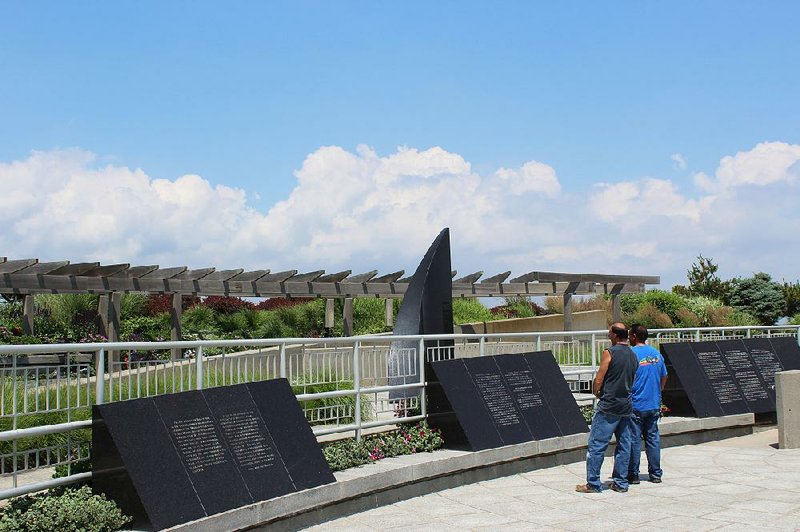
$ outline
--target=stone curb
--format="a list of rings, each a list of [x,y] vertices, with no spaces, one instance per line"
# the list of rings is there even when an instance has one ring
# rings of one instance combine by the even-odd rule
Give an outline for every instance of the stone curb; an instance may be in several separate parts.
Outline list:
[[[369,466],[337,473],[337,482],[249,505],[173,527],[169,531],[207,531],[257,529],[292,530],[324,522],[347,515],[429,493],[461,485],[584,460],[588,434],[577,434],[474,452],[446,450],[385,460]],[[713,418],[667,418],[660,426],[663,447],[701,443],[753,433],[754,417],[751,413]]]

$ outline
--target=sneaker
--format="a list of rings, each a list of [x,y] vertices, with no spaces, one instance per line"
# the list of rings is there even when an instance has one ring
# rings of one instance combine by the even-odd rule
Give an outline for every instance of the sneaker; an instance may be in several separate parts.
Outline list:
[[[637,476],[631,476],[633,477],[628,477],[628,480],[629,484],[633,485],[637,485],[640,484],[640,478]]]
[[[582,484],[580,485],[576,485],[575,491],[579,493],[601,493],[602,491],[601,489],[597,488],[595,488],[587,484]]]
[[[627,488],[623,488],[621,487],[617,484],[613,482],[612,482],[609,488],[613,491],[620,493],[625,493],[629,490]]]
[[[657,483],[655,484],[662,483],[662,479],[659,477],[651,477],[650,480],[651,483]]]

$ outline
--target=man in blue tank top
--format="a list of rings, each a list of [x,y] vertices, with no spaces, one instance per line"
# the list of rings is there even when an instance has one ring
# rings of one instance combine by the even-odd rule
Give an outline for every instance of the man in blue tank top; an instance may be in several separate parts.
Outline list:
[[[645,448],[648,464],[649,480],[654,483],[661,483],[662,471],[660,464],[660,437],[658,427],[658,421],[660,417],[661,393],[667,380],[667,372],[661,353],[645,343],[648,337],[648,330],[643,325],[633,324],[629,332],[631,348],[638,358],[638,366],[632,390],[632,401],[633,413],[631,417],[631,458],[628,473],[629,483],[639,484],[639,471],[641,452],[641,440],[644,435]]]
[[[587,455],[587,483],[576,486],[576,491],[582,493],[601,493],[600,473],[605,452],[610,442],[612,434],[616,436],[617,444],[615,452],[615,459],[610,489],[623,493],[628,490],[628,470],[630,459],[630,435],[629,423],[632,410],[631,391],[639,360],[628,345],[628,331],[623,323],[614,323],[607,334],[613,346],[603,351],[599,367],[593,383],[593,393],[598,399],[597,408],[592,420],[589,437]]]

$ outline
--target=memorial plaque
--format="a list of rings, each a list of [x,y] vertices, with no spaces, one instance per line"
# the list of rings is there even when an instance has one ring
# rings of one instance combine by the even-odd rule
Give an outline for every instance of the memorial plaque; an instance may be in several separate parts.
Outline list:
[[[268,427],[280,456],[297,490],[305,489],[329,483],[336,482],[332,474],[301,408],[296,400],[288,405],[283,398],[294,395],[286,379],[276,379],[247,384],[248,388],[263,419]]]
[[[774,350],[782,365],[783,371],[794,370],[800,370],[800,347],[796,337],[774,337],[769,339]]]
[[[757,414],[776,412],[774,383],[776,372],[791,369],[800,369],[800,348],[793,337],[725,340],[716,342],[699,342],[662,344],[661,349],[667,362],[678,376],[681,384],[697,416],[706,417],[751,412]],[[672,400],[665,389],[665,401]]]
[[[438,417],[431,417],[430,421],[433,426],[441,429],[446,443],[467,442],[472,450],[476,451],[505,445],[494,423],[486,405],[479,393],[462,358],[432,362],[431,365],[436,377],[456,415],[458,422],[456,426],[449,423],[443,426],[438,423]],[[432,410],[442,413],[438,404],[434,402],[430,405]],[[456,434],[460,430],[463,434]],[[430,398],[435,401],[435,396]]]
[[[690,345],[722,410],[723,415],[730,415],[751,412],[736,382],[734,376],[727,364],[716,342],[692,342]]]
[[[560,435],[568,435],[588,432],[588,426],[562,373],[551,351],[528,353],[522,355],[530,367],[560,431]]]
[[[545,439],[560,436],[562,433],[554,417],[548,402],[526,360],[519,356],[498,356],[493,358],[506,382],[509,391],[531,434],[535,440]]]
[[[295,397],[285,379],[193,391],[94,406],[93,412],[93,490],[107,494],[119,504],[123,511],[148,520],[154,528],[161,529],[298,490],[335,481],[312,432],[305,420]],[[279,409],[281,416],[273,415]]]
[[[472,450],[477,450],[570,434],[586,432],[587,426],[551,352],[502,355],[432,362],[432,367],[458,422],[457,426]],[[436,394],[431,394],[431,412],[444,410],[435,402]],[[431,424],[438,427],[437,416],[432,416]],[[445,442],[450,441],[445,433]]]
[[[673,369],[697,417],[715,417],[724,415],[716,396],[708,381],[697,357],[693,351],[689,342],[680,342],[682,343],[661,344],[660,349],[665,358],[665,362]],[[669,400],[665,393],[664,399]]]
[[[495,357],[479,357],[481,358],[462,359],[478,392],[488,411],[492,421],[502,440],[505,445],[515,444],[533,440],[533,436],[528,428],[507,384],[495,362]]]
[[[763,380],[742,339],[716,342],[733,376],[734,380],[749,408],[754,413],[763,413],[775,411],[775,405],[774,398],[771,398],[767,391],[767,385]]]
[[[775,389],[775,373],[783,371],[783,367],[780,360],[776,354],[771,342],[769,338],[756,338],[747,341],[746,346],[756,369],[765,385],[767,392],[774,406],[776,400]]]

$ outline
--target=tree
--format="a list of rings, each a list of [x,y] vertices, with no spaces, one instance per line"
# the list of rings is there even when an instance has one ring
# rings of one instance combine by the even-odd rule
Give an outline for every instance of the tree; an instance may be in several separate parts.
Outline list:
[[[701,254],[697,257],[698,262],[692,264],[690,268],[687,272],[687,276],[689,281],[688,291],[688,295],[697,296],[703,296],[715,299],[723,299],[726,291],[726,283],[717,276],[718,266],[714,263],[712,258],[706,258]]]
[[[738,278],[731,281],[727,296],[731,306],[749,313],[755,317],[761,325],[772,325],[784,314],[785,306],[784,292],[780,284],[773,282],[769,274],[761,272],[750,278]]]
[[[783,291],[785,302],[784,316],[794,316],[800,313],[800,282],[790,283],[784,282],[783,287]]]

